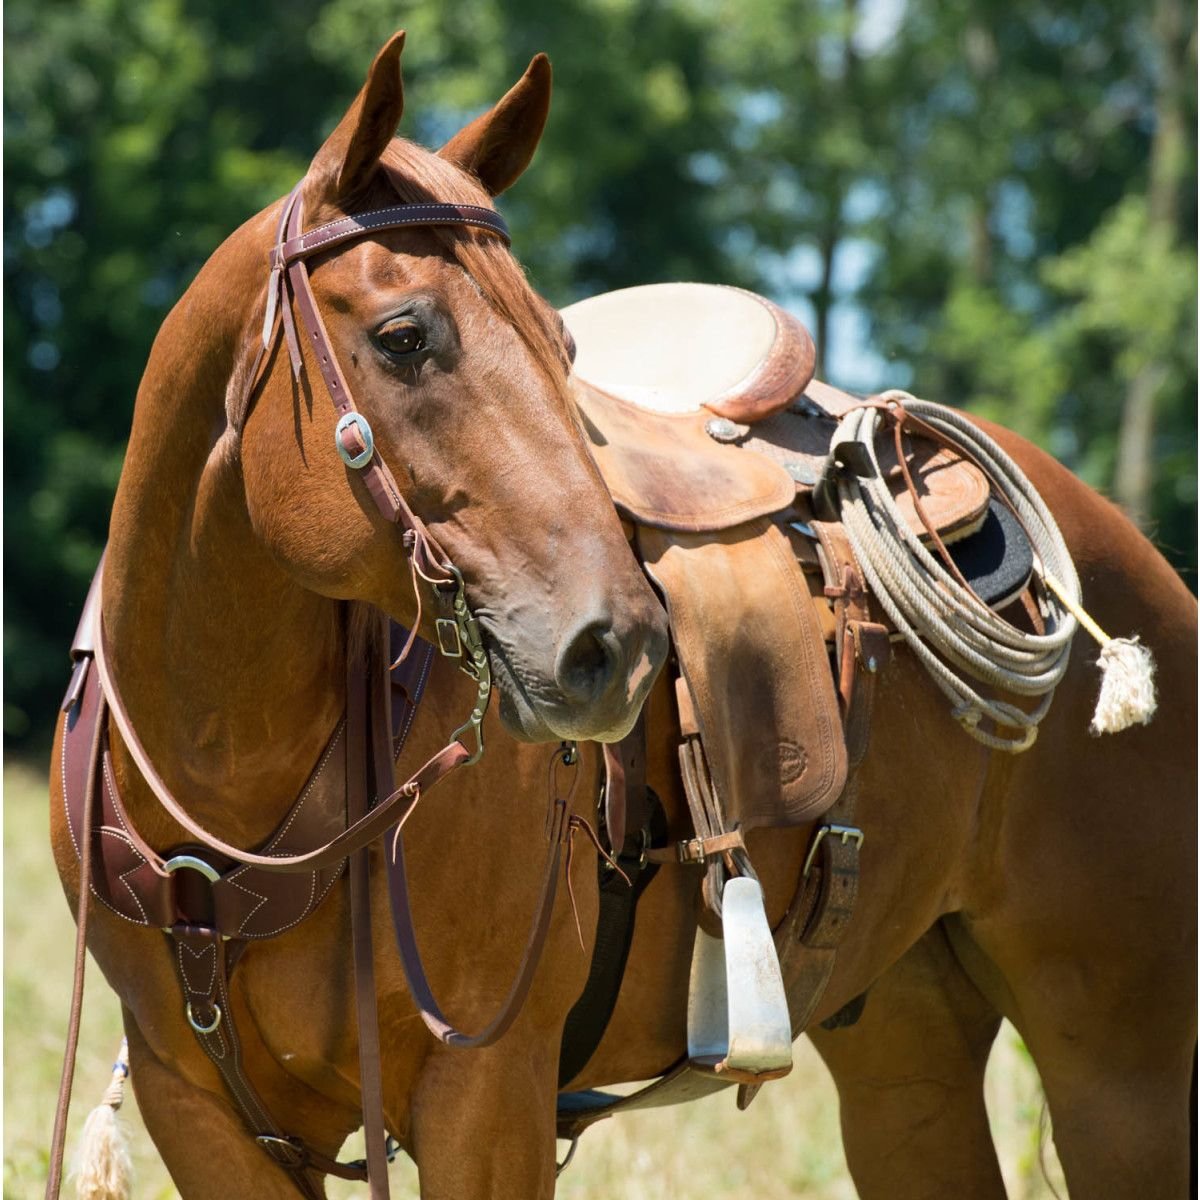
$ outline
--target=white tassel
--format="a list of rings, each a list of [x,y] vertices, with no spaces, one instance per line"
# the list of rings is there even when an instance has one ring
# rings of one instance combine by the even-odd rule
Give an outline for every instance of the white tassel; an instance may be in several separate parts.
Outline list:
[[[1091,733],[1100,734],[1121,731],[1136,723],[1147,724],[1156,711],[1155,664],[1150,651],[1135,638],[1113,638],[1102,647],[1099,661],[1102,677],[1100,693],[1090,727]]]
[[[1109,636],[1068,592],[1057,579],[1047,572],[1043,574],[1044,582],[1101,647],[1099,666],[1102,673],[1101,689],[1089,730],[1096,735],[1119,732],[1136,723],[1148,724],[1158,707],[1154,678],[1156,668],[1152,654],[1137,638],[1114,638]]]
[[[117,1112],[123,1102],[125,1081],[129,1073],[127,1042],[123,1039],[108,1088],[100,1105],[89,1114],[84,1125],[79,1146],[76,1188],[78,1200],[130,1200],[132,1193],[132,1163],[126,1132],[118,1119]]]

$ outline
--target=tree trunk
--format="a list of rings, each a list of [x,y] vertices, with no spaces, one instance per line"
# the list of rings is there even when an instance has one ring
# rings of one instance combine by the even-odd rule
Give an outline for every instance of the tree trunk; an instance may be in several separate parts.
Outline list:
[[[1177,237],[1178,200],[1186,157],[1186,117],[1184,111],[1183,77],[1188,55],[1189,24],[1181,0],[1157,0],[1153,25],[1161,66],[1156,102],[1156,119],[1147,186],[1147,204],[1150,232],[1173,244]],[[1153,451],[1156,398],[1168,372],[1164,364],[1151,361],[1131,378],[1123,407],[1113,487],[1115,498],[1138,525],[1146,529],[1152,515]]]

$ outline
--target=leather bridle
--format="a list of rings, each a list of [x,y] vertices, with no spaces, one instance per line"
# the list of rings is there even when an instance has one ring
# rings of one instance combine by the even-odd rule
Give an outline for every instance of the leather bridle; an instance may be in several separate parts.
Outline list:
[[[334,1163],[277,1129],[242,1071],[239,1053],[215,1054],[207,1039],[226,1036],[236,1043],[231,1012],[222,1024],[218,1005],[211,1025],[194,1019],[189,1001],[188,1019],[251,1128],[267,1125],[256,1141],[292,1175],[304,1196],[316,1196],[306,1174],[310,1169],[368,1178],[372,1198],[387,1197],[381,1075],[371,947],[367,848],[379,835],[396,826],[389,867],[398,949],[414,999],[431,1031],[448,1045],[483,1046],[498,1040],[516,1017],[530,986],[550,925],[563,849],[578,821],[569,811],[571,795],[557,796],[552,772],[547,854],[539,904],[516,978],[497,1015],[478,1035],[463,1034],[448,1024],[429,987],[413,931],[399,830],[425,791],[458,767],[477,761],[483,750],[482,725],[491,690],[491,675],[478,624],[467,603],[462,574],[407,504],[380,453],[367,417],[357,408],[326,331],[308,277],[309,258],[378,232],[401,228],[447,226],[476,228],[510,243],[507,225],[495,211],[478,206],[441,203],[401,204],[349,215],[303,233],[302,180],[283,202],[272,249],[261,343],[247,378],[241,412],[246,412],[267,375],[282,330],[294,378],[299,381],[305,366],[292,309],[293,302],[338,418],[334,433],[337,452],[349,470],[359,475],[384,519],[401,527],[418,599],[418,617],[391,669],[404,662],[416,643],[420,612],[420,579],[431,587],[444,614],[435,620],[439,648],[475,681],[478,694],[471,714],[446,745],[400,787],[394,787],[386,622],[377,617],[365,661],[346,656],[346,829],[324,844],[298,854],[252,853],[226,843],[198,824],[174,798],[140,742],[110,670],[102,618],[101,563],[71,652],[76,663],[63,705],[70,730],[87,710],[95,719],[77,835],[82,858],[74,997],[53,1139],[47,1197],[57,1197],[79,1021],[88,912],[95,871],[92,849],[97,784],[110,716],[142,777],[165,811],[204,848],[233,862],[284,875],[333,868],[349,858],[363,1115],[367,1136],[367,1169]],[[165,929],[179,944],[202,937],[221,949],[232,936],[229,971],[242,952],[237,933],[185,922]],[[149,874],[167,882],[179,857],[168,862],[145,846]],[[188,852],[186,865],[215,879],[218,871]],[[564,749],[554,759],[575,762]],[[473,752],[462,740],[473,734]],[[395,182],[391,168],[379,166]]]
[[[374,233],[401,228],[449,226],[476,228],[512,244],[507,224],[496,211],[481,206],[433,202],[394,205],[346,216],[302,233],[304,180],[300,181],[283,203],[272,248],[261,344],[248,377],[242,411],[247,413],[282,327],[294,379],[299,381],[305,367],[290,301],[294,301],[338,420],[333,433],[338,454],[349,469],[358,474],[384,519],[400,526],[413,573],[419,611],[413,634],[420,622],[418,575],[452,611],[435,620],[439,646],[445,656],[462,659],[462,667],[477,683],[479,690],[474,713],[455,735],[471,731],[477,742],[472,762],[482,753],[481,725],[490,692],[490,674],[477,623],[467,607],[462,575],[406,502],[375,441],[369,421],[358,408],[334,352],[309,280],[308,259]],[[399,193],[403,182],[393,168],[381,163],[381,169]]]

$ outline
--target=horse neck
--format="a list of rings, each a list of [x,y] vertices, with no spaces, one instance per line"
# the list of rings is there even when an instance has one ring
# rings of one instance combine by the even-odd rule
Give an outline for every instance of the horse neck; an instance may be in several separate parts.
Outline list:
[[[301,587],[272,559],[257,537],[247,512],[234,435],[225,426],[225,387],[230,374],[220,352],[196,363],[186,341],[171,337],[174,312],[155,346],[143,382],[113,516],[104,580],[103,617],[113,673],[134,728],[165,783],[195,818],[227,839],[250,845],[270,834],[296,798],[343,710],[344,650],[337,603]],[[147,839],[160,847],[180,841],[180,830],[169,822],[117,745],[115,753],[129,814]],[[183,314],[190,327],[197,315]]]

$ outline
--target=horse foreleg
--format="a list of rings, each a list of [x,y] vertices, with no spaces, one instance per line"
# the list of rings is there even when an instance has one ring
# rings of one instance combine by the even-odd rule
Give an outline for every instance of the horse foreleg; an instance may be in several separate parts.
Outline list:
[[[844,1149],[852,1177],[862,1200],[955,1197],[1004,1200],[1005,1191],[989,1127],[983,1092],[984,1070],[1001,1019],[957,965],[940,926],[935,926],[871,987],[861,1016],[855,1025],[830,1031],[816,1026],[808,1033],[832,1073],[839,1092]]]
[[[422,1200],[548,1200],[554,1194],[555,1172],[554,1116],[557,1086],[557,1039],[546,1037],[544,1031],[523,1036],[519,1025],[494,1046],[470,1051],[440,1048],[429,1054],[412,1097],[411,1151],[418,1166]]]
[[[126,1013],[125,1025],[130,1057],[130,1078],[144,1123],[183,1200],[210,1200],[214,1197],[252,1197],[256,1200],[296,1200],[302,1193],[294,1181],[259,1148],[232,1110],[216,1094],[190,1083],[163,1065],[151,1050],[133,1019]],[[324,1195],[323,1176],[309,1173],[315,1195]]]

